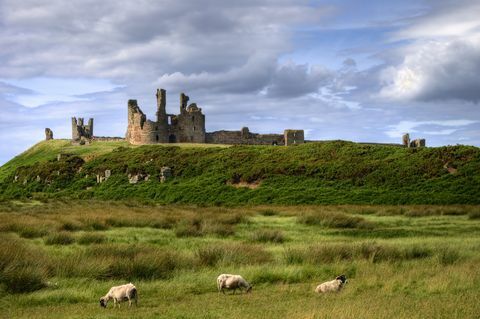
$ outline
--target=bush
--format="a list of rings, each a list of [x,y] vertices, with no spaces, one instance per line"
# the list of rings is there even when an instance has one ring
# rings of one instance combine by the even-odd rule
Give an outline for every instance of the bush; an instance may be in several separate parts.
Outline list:
[[[250,240],[256,242],[260,242],[264,243],[268,242],[275,243],[282,243],[285,241],[285,237],[282,231],[276,230],[265,229],[261,229],[252,233],[251,237],[250,235]]]
[[[75,240],[73,236],[66,232],[61,232],[53,234],[52,234],[47,237],[46,236],[45,243],[47,245],[68,245],[72,244],[76,241]]]
[[[92,233],[86,233],[84,234],[78,238],[77,242],[82,245],[97,244],[105,242],[106,238],[104,235]]]

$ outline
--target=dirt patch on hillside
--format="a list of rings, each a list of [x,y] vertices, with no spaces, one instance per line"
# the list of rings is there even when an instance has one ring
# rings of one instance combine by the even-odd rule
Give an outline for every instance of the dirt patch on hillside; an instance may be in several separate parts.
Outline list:
[[[261,180],[259,181],[255,181],[250,183],[241,181],[239,182],[234,183],[229,181],[227,181],[227,185],[232,186],[236,188],[245,188],[254,189],[258,188],[261,184],[262,181]]]

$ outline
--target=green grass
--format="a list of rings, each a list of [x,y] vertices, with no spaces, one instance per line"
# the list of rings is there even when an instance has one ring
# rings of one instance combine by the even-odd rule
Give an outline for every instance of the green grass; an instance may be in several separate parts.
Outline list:
[[[130,200],[144,203],[213,205],[266,204],[292,205],[305,204],[480,204],[480,149],[472,146],[449,146],[433,148],[408,149],[394,146],[364,145],[341,141],[305,144],[292,147],[258,146],[237,146],[229,147],[205,144],[151,145],[132,147],[122,142],[96,142],[88,146],[71,146],[68,141],[41,142],[0,168],[0,200],[23,199],[28,198],[42,201],[59,198],[77,199]],[[160,182],[160,169],[165,166],[172,168],[173,177],[165,183]],[[97,184],[97,175],[103,176],[106,170],[110,170],[112,175],[107,181]],[[129,184],[128,174],[142,176],[137,184]],[[71,154],[58,161],[54,158],[59,153]],[[420,212],[408,211],[412,215],[437,213],[425,211]],[[451,173],[444,167],[448,165],[456,169],[456,173]],[[455,211],[446,211],[442,214],[455,214]],[[356,221],[343,221],[348,225]]]
[[[274,206],[217,207],[136,205],[118,202],[78,201],[36,203],[16,201],[0,203],[0,304],[5,318],[264,318],[277,317],[300,318],[479,318],[480,274],[477,267],[480,260],[480,219],[469,217],[479,210],[479,206]],[[112,286],[131,281],[136,285],[139,291],[139,308],[101,309],[97,301]],[[239,273],[254,285],[252,294],[223,295],[216,292],[216,277],[221,273]],[[329,295],[314,294],[315,285],[344,273],[349,281],[341,293]],[[368,223],[368,227],[344,227],[343,223],[324,223],[333,216],[341,220],[350,218]],[[201,236],[177,236],[177,230],[183,225],[198,225]],[[212,231],[212,225],[234,228],[234,233],[222,235]],[[61,239],[51,246],[47,239],[57,237],[59,229],[62,237],[75,240],[66,246]],[[42,229],[36,236],[21,236],[25,229]],[[301,221],[304,216],[320,216],[318,222],[306,223]],[[425,213],[408,214],[412,211]]]

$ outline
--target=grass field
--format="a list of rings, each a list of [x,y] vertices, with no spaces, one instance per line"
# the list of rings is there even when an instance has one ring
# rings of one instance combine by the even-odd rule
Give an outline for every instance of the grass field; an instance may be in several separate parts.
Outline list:
[[[0,290],[0,317],[11,318],[323,318],[479,318],[480,311],[480,206],[255,206],[231,208],[183,206],[145,206],[114,202],[81,201],[75,202],[30,202],[0,202]],[[139,291],[139,306],[101,309],[97,301],[111,286],[133,281]],[[252,294],[221,295],[216,290],[216,276],[221,273],[240,273],[255,286]],[[332,279],[339,274],[346,274],[349,281],[342,293],[316,296],[313,289],[321,282]]]

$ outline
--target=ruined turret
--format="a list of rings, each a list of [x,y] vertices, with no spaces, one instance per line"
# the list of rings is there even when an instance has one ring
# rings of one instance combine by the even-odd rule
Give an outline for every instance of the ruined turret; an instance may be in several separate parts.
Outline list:
[[[46,141],[53,139],[53,131],[49,128],[45,128],[45,136],[46,134],[45,140],[48,140]]]
[[[189,100],[189,96],[188,96],[183,93],[181,93],[180,96],[180,114],[182,114],[186,112],[187,105]]]
[[[408,133],[407,133],[402,136],[402,145],[405,147],[409,147],[410,143],[410,137]]]
[[[88,144],[91,139],[93,138],[93,118],[90,118],[87,125],[84,124],[84,118],[80,118],[72,117],[72,141],[75,142],[80,142],[80,144]]]
[[[286,129],[288,130],[284,130],[284,136],[285,146],[300,144],[301,144],[305,143],[304,138],[304,131],[302,130],[298,130]]]

